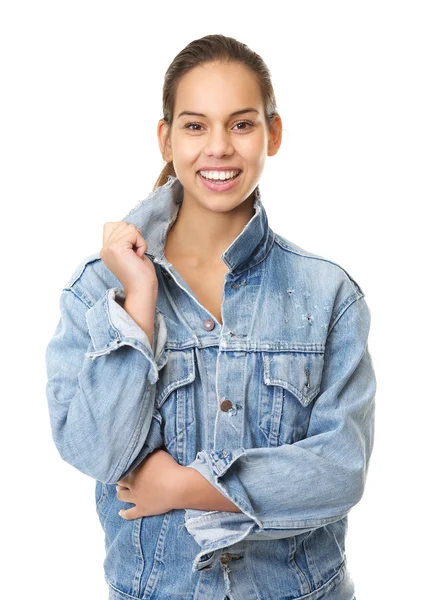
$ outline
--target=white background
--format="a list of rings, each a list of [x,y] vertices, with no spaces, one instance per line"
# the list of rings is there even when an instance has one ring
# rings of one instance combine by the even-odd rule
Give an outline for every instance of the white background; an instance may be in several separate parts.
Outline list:
[[[103,576],[104,540],[95,510],[94,480],[62,461],[52,441],[45,392],[44,350],[58,322],[60,290],[81,259],[101,249],[103,223],[118,220],[151,191],[163,164],[156,139],[164,72],[176,54],[190,41],[214,32],[236,37],[261,55],[269,66],[284,127],[283,143],[277,156],[269,158],[260,188],[272,229],[298,245],[341,264],[362,287],[373,317],[369,342],[377,377],[376,438],[364,498],[350,512],[346,551],[350,573],[355,583],[357,600],[417,598],[422,591],[422,496],[417,489],[422,480],[423,361],[422,356],[423,319],[421,221],[418,216],[423,199],[423,21],[416,2],[244,2],[184,3],[100,2],[56,2],[4,2],[0,10],[0,134],[2,369],[1,455],[3,476],[1,500],[2,597],[77,600],[108,598]]]

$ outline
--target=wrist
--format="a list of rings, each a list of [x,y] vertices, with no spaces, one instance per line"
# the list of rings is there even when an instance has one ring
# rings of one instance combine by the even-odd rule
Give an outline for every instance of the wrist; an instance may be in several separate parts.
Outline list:
[[[182,466],[183,471],[179,472],[179,483],[175,486],[174,499],[175,508],[184,509],[211,510],[238,512],[242,511],[233,503],[200,473],[195,468]]]
[[[186,504],[191,493],[192,483],[191,474],[189,473],[190,469],[182,465],[177,465],[174,478],[170,479],[169,484],[169,493],[172,498],[172,504],[175,509],[182,509],[186,508]]]
[[[154,296],[158,294],[158,282],[157,282],[146,283],[141,286],[129,287],[131,286],[124,286],[124,292],[126,296],[145,297],[149,297],[150,294]]]

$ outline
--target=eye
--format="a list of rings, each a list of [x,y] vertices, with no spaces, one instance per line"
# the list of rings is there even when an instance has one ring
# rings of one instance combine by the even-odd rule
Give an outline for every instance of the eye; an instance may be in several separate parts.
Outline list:
[[[249,121],[242,121],[235,124],[236,128],[239,125],[246,125],[253,126],[253,123]],[[243,131],[247,129],[248,128],[242,128],[244,129],[239,129],[239,131]]]
[[[193,126],[201,127],[201,125],[193,122],[194,123],[189,123],[184,126],[184,128],[194,131],[200,131],[197,129],[191,129],[192,125]]]
[[[240,121],[233,126],[237,128],[236,130],[240,131],[244,131],[250,127],[253,127],[253,123],[249,121]],[[190,122],[185,125],[184,128],[193,131],[199,131],[202,126],[198,123],[194,122]],[[248,127],[239,128],[238,125],[247,125]]]

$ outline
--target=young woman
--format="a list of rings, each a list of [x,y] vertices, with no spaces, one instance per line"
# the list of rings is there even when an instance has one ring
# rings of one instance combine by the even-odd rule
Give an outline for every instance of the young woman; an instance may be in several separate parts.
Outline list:
[[[263,600],[306,599],[351,600],[355,597],[345,555],[348,511],[362,498],[373,444],[376,381],[367,343],[371,316],[361,288],[340,265],[296,246],[270,228],[258,185],[267,157],[277,154],[283,131],[268,70],[260,56],[233,38],[210,34],[189,44],[175,57],[165,76],[162,119],[158,123],[158,141],[166,165],[152,192],[121,221],[105,224],[102,251],[84,259],[64,286],[60,298],[61,319],[47,349],[47,392],[53,437],[62,458],[96,480],[96,509],[106,536],[105,576],[111,599]]]

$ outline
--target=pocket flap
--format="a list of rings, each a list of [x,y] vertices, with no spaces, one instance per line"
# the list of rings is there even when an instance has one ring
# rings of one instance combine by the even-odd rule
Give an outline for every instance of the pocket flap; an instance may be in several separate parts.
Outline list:
[[[159,379],[157,382],[157,394],[155,404],[159,409],[174,390],[178,388],[186,385],[194,381],[195,377],[195,363],[194,348],[190,347],[182,350],[167,349],[167,359],[165,364],[159,373]]]
[[[284,387],[289,391],[300,401],[302,405],[306,406],[319,394],[324,358],[324,353],[269,352],[263,352],[264,378],[264,382],[268,385],[278,385]]]

